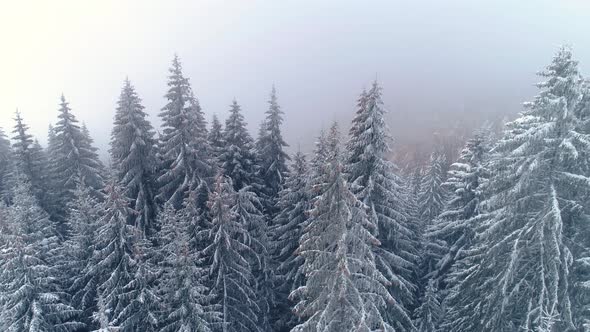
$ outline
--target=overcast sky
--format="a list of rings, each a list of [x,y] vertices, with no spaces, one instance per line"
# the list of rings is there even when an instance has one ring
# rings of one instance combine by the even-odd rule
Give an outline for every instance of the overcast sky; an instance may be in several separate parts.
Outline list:
[[[285,135],[291,146],[309,145],[311,136],[335,119],[350,120],[358,93],[376,78],[381,81],[393,136],[402,136],[478,116],[518,113],[521,103],[534,95],[535,72],[547,64],[560,44],[571,44],[584,74],[590,75],[590,1],[581,0],[411,1],[321,1],[317,0],[219,1],[133,1],[117,0],[87,1],[21,1],[0,0],[0,126],[12,131],[14,112],[17,107],[35,135],[44,144],[48,125],[55,122],[60,94],[64,93],[78,119],[85,122],[102,152],[107,148],[115,105],[124,79],[127,75],[136,87],[154,124],[158,124],[157,114],[164,103],[167,71],[174,53],[181,57],[185,70],[208,118],[214,113],[224,118],[233,97],[238,100],[253,131],[263,118],[270,89],[275,83],[285,115]]]

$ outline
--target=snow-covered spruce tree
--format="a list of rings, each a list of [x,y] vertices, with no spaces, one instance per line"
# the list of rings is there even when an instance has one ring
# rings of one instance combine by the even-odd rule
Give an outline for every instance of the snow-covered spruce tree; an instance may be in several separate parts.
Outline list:
[[[283,121],[283,112],[279,106],[274,85],[270,94],[269,108],[266,112],[266,118],[261,128],[260,134],[257,144],[257,153],[260,165],[259,176],[263,183],[263,189],[265,198],[263,202],[265,211],[264,212],[272,219],[277,214],[276,203],[278,199],[278,194],[282,188],[288,172],[287,162],[290,158],[284,150],[288,145],[284,140],[282,136],[280,127]]]
[[[138,212],[131,222],[145,234],[149,236],[156,228],[155,222],[156,206],[154,201],[155,191],[155,175],[156,167],[154,130],[148,120],[140,99],[130,81],[126,78],[118,103],[111,138],[111,147],[110,152],[114,169],[117,173],[117,177],[130,201],[131,207]]]
[[[101,197],[100,191],[104,186],[104,167],[98,158],[97,149],[92,146],[89,138],[78,124],[78,121],[72,113],[70,107],[62,94],[58,118],[58,121],[54,127],[55,139],[54,153],[51,157],[51,162],[61,196],[65,205],[75,198],[73,194],[78,184],[81,183],[91,189],[97,197]]]
[[[3,234],[5,241],[0,251],[0,330],[9,332],[32,331],[75,331],[84,325],[75,321],[78,311],[67,305],[67,296],[60,289],[56,258],[60,256],[57,232],[47,213],[39,206],[31,191],[31,185],[20,176],[16,181],[16,185],[13,192],[14,204],[7,207],[4,214],[7,234]]]
[[[204,251],[205,255],[211,258],[209,275],[212,281],[212,287],[216,295],[214,303],[221,305],[223,332],[232,332],[263,331],[258,319],[260,312],[256,295],[256,286],[249,258],[257,255],[250,246],[252,239],[245,225],[239,222],[235,207],[237,197],[230,180],[221,175],[216,179],[215,189],[211,196],[209,201],[213,225],[210,234],[210,244]]]
[[[126,332],[143,331],[147,332],[154,331],[158,331],[158,314],[161,309],[161,302],[155,290],[155,282],[159,275],[159,271],[152,261],[154,254],[151,242],[145,238],[140,238],[135,241],[133,251],[135,262],[133,279],[128,284],[124,286],[122,292],[119,296],[126,304],[114,320],[113,325],[118,326],[120,331]]]
[[[442,310],[438,292],[437,283],[434,279],[429,279],[424,294],[420,300],[420,306],[415,311],[416,320],[415,321],[417,332],[435,332],[440,331],[440,322],[443,315],[443,310]]]
[[[391,325],[395,326],[397,330],[412,330],[412,324],[408,315],[409,308],[414,301],[413,292],[416,286],[412,282],[411,278],[417,258],[416,253],[417,243],[413,242],[414,237],[406,212],[403,183],[397,174],[397,167],[388,159],[390,152],[389,144],[391,140],[384,117],[385,111],[381,97],[381,89],[376,80],[369,91],[361,94],[357,105],[358,109],[349,132],[350,137],[347,146],[348,154],[345,169],[348,176],[352,191],[358,199],[369,208],[367,215],[371,223],[378,226],[377,236],[382,246],[375,246],[376,262],[379,269],[393,285],[391,292],[398,302],[402,304],[401,307],[388,308],[386,315]]]
[[[189,191],[203,182],[209,181],[212,174],[212,161],[210,157],[210,148],[206,138],[207,134],[205,120],[199,104],[192,91],[188,78],[184,77],[181,64],[179,59],[176,55],[173,60],[168,83],[169,90],[166,95],[168,102],[161,111],[159,115],[162,121],[162,130],[159,143],[159,153],[163,164],[159,166],[163,173],[158,177],[160,188],[157,197],[163,202],[171,202],[175,208],[179,208]]]
[[[208,140],[210,147],[211,145],[212,156],[217,163],[220,168],[219,160],[219,156],[222,152],[224,146],[223,137],[223,127],[216,114],[214,114],[212,120],[210,129],[208,133]]]
[[[14,157],[13,152],[11,148],[10,142],[6,136],[3,129],[0,127],[0,202],[8,203],[10,201],[9,197],[10,197],[9,193],[13,183],[12,179],[14,174],[14,166],[15,166],[13,161]]]
[[[171,204],[167,203],[159,216],[162,226],[160,255],[163,259],[159,267],[164,271],[159,281],[160,285],[160,296],[163,302],[163,314],[160,319],[160,331],[214,331],[216,326],[220,325],[221,317],[218,307],[213,301],[215,294],[211,292],[207,284],[207,269],[202,267],[200,254],[190,247],[188,231],[189,220],[183,218],[181,213],[175,210]]]
[[[567,244],[571,251],[574,258],[574,262],[571,271],[572,280],[570,282],[570,294],[572,302],[572,316],[578,329],[582,331],[590,331],[590,224],[587,218],[578,218],[576,223],[569,227],[567,238]],[[576,126],[575,131],[581,133],[590,134],[590,80],[585,80],[582,85],[581,93],[582,97],[576,108],[575,112],[579,122]],[[588,215],[587,208],[585,215]]]
[[[247,186],[251,185],[255,178],[256,157],[254,153],[253,140],[247,130],[245,121],[238,104],[235,99],[231,104],[230,114],[226,120],[223,135],[223,146],[219,158],[223,174],[231,179],[235,190],[238,191]]]
[[[104,301],[104,306],[110,322],[114,320],[128,304],[128,300],[120,296],[124,293],[124,287],[130,283],[133,279],[134,268],[136,264],[133,255],[133,242],[139,236],[136,228],[128,224],[129,214],[135,213],[129,206],[128,200],[120,187],[112,179],[105,189],[106,199],[102,206],[103,214],[99,222],[100,226],[97,230],[93,254],[89,263],[82,273],[96,279],[97,291]]]
[[[339,138],[334,126],[330,136],[329,166],[325,170],[324,181],[318,189],[322,193],[315,202],[311,217],[306,223],[298,252],[305,260],[302,269],[307,278],[306,283],[292,292],[291,298],[299,300],[295,308],[296,313],[305,321],[295,327],[292,331],[394,331],[381,314],[381,310],[388,305],[402,311],[400,303],[391,297],[387,289],[389,283],[376,267],[373,247],[380,245],[379,240],[372,235],[377,225],[371,223],[365,212],[366,208],[349,189],[343,174],[338,145]]]
[[[49,213],[49,202],[46,198],[48,188],[47,183],[47,174],[46,170],[47,162],[43,150],[38,143],[28,132],[29,127],[24,122],[18,110],[15,119],[16,123],[13,132],[13,151],[15,159],[15,164],[20,174],[24,176],[30,183],[32,191],[41,207]]]
[[[459,254],[471,246],[474,236],[474,228],[469,222],[478,214],[481,197],[481,191],[480,184],[485,181],[488,175],[486,164],[491,144],[491,139],[488,128],[484,127],[476,131],[473,137],[467,141],[465,147],[461,152],[458,161],[452,164],[448,173],[448,178],[442,185],[447,189],[449,196],[442,212],[426,230],[426,239],[431,242],[443,241],[444,252],[439,252],[440,260],[437,261],[432,273],[432,278],[436,279],[441,289],[452,288],[454,281],[447,280],[449,269],[457,260]],[[447,288],[447,281],[451,283]]]
[[[279,195],[278,206],[280,210],[273,223],[272,237],[272,247],[274,251],[274,259],[278,264],[277,270],[274,276],[278,303],[276,304],[278,315],[273,326],[273,331],[288,331],[297,324],[298,320],[291,310],[293,303],[287,298],[294,289],[304,285],[305,280],[300,268],[303,262],[303,258],[296,254],[304,223],[307,219],[307,212],[310,208],[309,193],[307,192],[309,175],[307,162],[303,153],[297,152],[293,157],[293,162],[284,187]]]
[[[588,180],[588,162],[590,147],[588,134],[577,130],[580,120],[575,111],[579,99],[580,81],[576,62],[567,48],[561,48],[547,68],[538,74],[546,80],[538,84],[540,92],[532,102],[526,103],[520,118],[511,123],[494,149],[496,156],[491,160],[490,171],[494,176],[484,187],[485,199],[480,205],[484,211],[478,218],[477,240],[480,245],[469,250],[477,253],[468,257],[472,265],[464,271],[461,282],[448,298],[450,309],[447,313],[450,331],[566,331],[574,329],[570,296],[572,255],[568,247],[571,228],[588,222],[586,206],[590,186]]]
[[[63,269],[67,276],[66,280],[68,292],[71,296],[71,302],[74,307],[82,311],[81,317],[81,321],[89,326],[93,326],[92,317],[93,313],[96,309],[96,300],[97,274],[84,273],[89,267],[95,244],[95,240],[96,231],[99,225],[98,220],[100,219],[101,207],[93,196],[90,189],[79,184],[74,194],[75,199],[69,205],[69,213],[66,221],[70,234],[63,245],[63,249],[65,257]]]

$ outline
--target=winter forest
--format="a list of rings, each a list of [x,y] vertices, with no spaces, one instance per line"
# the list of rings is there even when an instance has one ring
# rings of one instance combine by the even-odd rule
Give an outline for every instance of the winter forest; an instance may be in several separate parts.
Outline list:
[[[590,331],[590,80],[584,77],[570,48],[561,47],[538,74],[538,93],[523,104],[522,111],[498,131],[489,126],[476,128],[452,161],[436,147],[428,163],[417,168],[394,164],[395,133],[389,131],[379,81],[359,92],[353,123],[336,123],[316,134],[315,149],[288,154],[281,130],[290,124],[281,109],[279,91],[271,89],[264,121],[256,134],[250,133],[238,100],[231,102],[224,124],[215,117],[209,122],[177,55],[172,61],[160,113],[161,128],[150,125],[140,96],[129,79],[123,82],[112,126],[108,165],[100,160],[93,139],[63,95],[58,101],[56,121],[49,127],[47,146],[42,148],[19,113],[14,114],[14,127],[0,132],[0,331],[111,331],[330,332],[352,331],[427,332],[532,331],[539,332]]]

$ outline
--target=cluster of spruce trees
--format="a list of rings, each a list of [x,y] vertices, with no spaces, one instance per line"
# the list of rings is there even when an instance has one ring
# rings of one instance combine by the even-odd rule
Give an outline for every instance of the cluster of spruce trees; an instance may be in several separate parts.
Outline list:
[[[62,95],[57,124],[50,128],[47,149],[34,140],[18,112],[11,142],[0,132],[0,331],[310,331],[414,331],[425,332],[448,331],[590,331],[590,82],[581,76],[569,49],[562,47],[541,75],[540,92],[499,137],[484,127],[467,141],[458,161],[449,165],[436,149],[424,170],[399,170],[391,161],[390,141],[379,84],[361,93],[347,139],[342,138],[337,124],[320,134],[309,162],[301,151],[289,157],[281,134],[282,116],[274,88],[257,139],[250,136],[239,104],[233,100],[224,127],[216,117],[208,129],[203,112],[177,57],[173,60],[168,82],[167,103],[160,112],[162,131],[157,137],[132,84],[126,79],[116,109],[110,147],[111,166],[105,167],[99,160],[88,131],[76,119]]]

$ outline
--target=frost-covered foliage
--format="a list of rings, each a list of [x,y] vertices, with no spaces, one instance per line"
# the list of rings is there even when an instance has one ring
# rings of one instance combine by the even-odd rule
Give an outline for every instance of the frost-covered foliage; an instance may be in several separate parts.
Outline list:
[[[282,188],[288,172],[287,162],[290,158],[283,149],[289,145],[283,139],[280,128],[283,121],[283,112],[279,106],[274,85],[270,94],[269,108],[266,112],[266,120],[261,124],[257,145],[257,151],[259,166],[259,176],[263,183],[263,191],[266,197],[264,201],[265,212],[269,215],[273,219],[277,212],[276,205],[278,194]]]
[[[253,140],[246,128],[246,123],[242,114],[239,104],[234,100],[232,103],[229,116],[226,121],[223,133],[223,147],[219,159],[223,174],[231,179],[235,190],[238,191],[247,186],[251,185],[255,180],[256,164],[256,158],[254,152]]]
[[[135,212],[129,208],[128,200],[120,187],[111,182],[106,188],[106,199],[102,206],[103,214],[99,221],[99,227],[96,233],[93,253],[87,266],[82,273],[96,279],[97,291],[104,302],[104,308],[110,323],[114,320],[128,304],[128,299],[120,296],[124,293],[124,287],[133,280],[134,267],[136,263],[133,256],[133,247],[134,239],[138,237],[137,230],[127,223],[130,214]]]
[[[13,160],[14,156],[11,147],[10,142],[6,136],[4,130],[0,127],[0,201],[7,203],[10,201],[10,197],[9,192],[12,185],[12,181],[14,173],[14,164]]]
[[[99,191],[103,189],[104,185],[104,167],[98,158],[96,151],[98,150],[92,146],[90,138],[82,129],[78,124],[78,121],[72,113],[70,107],[62,94],[58,120],[54,128],[55,140],[50,162],[59,190],[59,194],[67,204],[74,198],[74,192],[78,184],[80,183],[93,190],[95,195],[100,196]]]
[[[298,252],[305,260],[302,269],[307,278],[306,283],[292,292],[291,297],[299,300],[294,310],[305,320],[292,331],[394,331],[381,315],[381,310],[389,305],[400,310],[400,303],[391,297],[387,289],[389,283],[376,267],[373,247],[379,245],[379,241],[372,234],[377,226],[368,219],[365,212],[366,208],[353,194],[349,189],[342,170],[341,158],[337,147],[339,138],[334,126],[329,139],[329,166],[325,168],[324,181],[318,189],[322,194],[315,200],[311,218],[306,223]]]
[[[159,271],[152,261],[154,254],[151,242],[144,238],[140,238],[134,243],[133,252],[135,262],[133,278],[128,284],[123,287],[122,292],[119,296],[121,300],[126,304],[117,316],[113,323],[120,328],[120,331],[127,331],[131,332],[138,331],[159,331],[157,328],[159,322],[158,315],[161,310],[161,300],[157,295],[155,289],[156,283],[159,276]]]
[[[486,164],[491,143],[491,135],[489,127],[483,127],[475,133],[473,137],[468,140],[457,161],[451,165],[446,182],[442,184],[449,193],[449,197],[442,212],[426,230],[426,238],[428,242],[439,243],[438,248],[444,248],[436,252],[438,259],[432,269],[432,276],[445,288],[452,288],[457,281],[448,278],[449,270],[464,250],[468,249],[473,244],[475,226],[470,223],[479,211],[479,204],[482,198],[481,185],[489,175]]]
[[[155,190],[154,186],[156,168],[154,131],[148,120],[140,99],[130,81],[126,79],[120,95],[114,121],[114,125],[111,135],[110,150],[111,160],[119,181],[130,201],[131,207],[137,212],[131,222],[145,234],[150,235],[156,227],[155,222],[156,208],[154,200]]]
[[[222,323],[223,331],[231,332],[264,331],[259,324],[260,310],[256,293],[256,284],[251,265],[251,257],[256,257],[256,252],[251,248],[252,238],[247,229],[247,225],[242,224],[238,218],[238,214],[235,208],[237,196],[229,179],[221,175],[216,180],[215,189],[209,201],[212,220],[212,227],[209,240],[210,244],[204,251],[207,257],[210,257],[210,268],[209,275],[211,279],[213,289],[216,295],[214,302],[219,305],[222,313]]]
[[[278,206],[280,210],[273,223],[274,227],[272,231],[273,238],[274,260],[279,263],[275,276],[275,283],[277,298],[277,308],[278,316],[273,329],[278,331],[289,330],[299,321],[291,311],[292,303],[287,296],[295,289],[303,285],[305,280],[300,268],[303,262],[303,258],[296,254],[304,223],[307,219],[307,212],[310,207],[309,195],[307,191],[309,179],[307,162],[303,153],[298,152],[294,155],[292,165],[284,187],[279,196]]]
[[[540,92],[533,101],[525,104],[526,108],[518,119],[509,124],[505,133],[494,149],[495,154],[489,169],[495,177],[484,186],[486,198],[480,205],[484,211],[477,220],[477,244],[466,259],[471,261],[462,276],[463,280],[450,295],[449,327],[451,331],[564,331],[574,328],[570,293],[572,261],[576,258],[569,247],[571,227],[581,223],[587,223],[588,169],[590,136],[578,129],[581,119],[575,111],[580,98],[580,78],[576,62],[567,48],[561,48],[547,68],[538,74],[545,79],[538,85]]]
[[[94,252],[96,231],[99,225],[98,221],[101,215],[101,207],[91,193],[90,189],[79,184],[74,194],[75,199],[70,203],[69,208],[70,213],[66,222],[70,231],[70,235],[63,245],[65,258],[63,268],[67,274],[67,279],[63,282],[68,285],[68,292],[72,298],[71,302],[74,307],[82,311],[81,320],[88,325],[92,325],[91,317],[96,308],[96,300],[97,274],[84,272],[89,268],[90,260]]]
[[[446,194],[446,190],[442,185],[445,180],[445,176],[443,168],[446,162],[443,154],[435,152],[430,156],[430,162],[425,171],[420,188],[421,190],[418,199],[419,199],[420,215],[421,220],[425,226],[430,225],[435,218],[441,213],[445,204]]]
[[[413,291],[416,286],[412,283],[411,276],[417,258],[415,237],[409,224],[404,196],[403,182],[397,174],[397,167],[388,159],[391,152],[389,146],[391,139],[384,117],[385,111],[381,97],[381,89],[375,80],[369,92],[363,92],[358,100],[357,111],[349,132],[350,137],[347,146],[348,154],[346,168],[352,191],[360,201],[368,207],[367,215],[371,224],[378,225],[377,237],[382,245],[374,248],[376,252],[377,266],[393,286],[391,290],[397,301],[402,303],[400,313],[389,309],[386,315],[392,325],[401,330],[412,330],[412,325],[408,315],[409,306],[414,302]]]
[[[198,101],[194,95],[188,79],[182,74],[182,67],[179,59],[176,55],[173,60],[168,83],[169,89],[166,96],[168,102],[161,111],[159,115],[162,121],[162,129],[159,145],[159,154],[162,161],[160,168],[162,172],[158,179],[160,186],[158,197],[162,202],[170,202],[178,209],[190,190],[196,187],[202,182],[209,181],[213,171],[210,156],[210,149],[207,139],[206,121]]]
[[[443,313],[439,297],[437,285],[435,279],[430,279],[427,284],[424,294],[420,301],[421,305],[415,310],[416,319],[415,324],[417,332],[435,332],[440,331],[439,326]]]
[[[84,326],[76,320],[78,311],[69,306],[67,296],[61,289],[59,282],[60,274],[58,268],[59,246],[57,232],[53,224],[49,219],[47,213],[40,208],[31,191],[30,185],[24,181],[22,176],[17,181],[13,194],[14,204],[0,208],[0,216],[4,224],[0,252],[0,330],[9,332],[34,331],[73,331]]]
[[[160,324],[162,331],[213,331],[215,325],[220,323],[220,313],[217,306],[211,301],[216,297],[207,286],[207,269],[203,268],[199,261],[201,256],[189,244],[188,219],[178,218],[182,215],[174,209],[171,204],[167,204],[161,213],[162,233],[162,245],[160,254],[163,260],[160,264],[163,273],[160,279],[160,295],[165,304]]]
[[[219,168],[219,155],[221,154],[224,147],[223,134],[223,128],[221,123],[218,117],[214,114],[211,122],[211,126],[208,135],[208,140],[210,147],[211,145],[212,156],[217,163]]]

